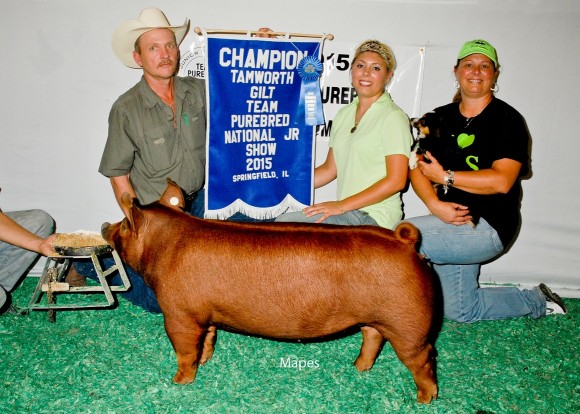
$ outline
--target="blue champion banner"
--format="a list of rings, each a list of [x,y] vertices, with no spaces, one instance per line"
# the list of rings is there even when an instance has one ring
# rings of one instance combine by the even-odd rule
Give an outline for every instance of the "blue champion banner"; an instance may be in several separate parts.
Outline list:
[[[250,38],[240,39],[208,37],[207,50],[208,130],[205,218],[226,219],[238,211],[256,219],[272,218],[286,211],[297,211],[313,202],[314,141],[314,126],[324,123],[318,78],[322,71],[319,56],[320,42]]]

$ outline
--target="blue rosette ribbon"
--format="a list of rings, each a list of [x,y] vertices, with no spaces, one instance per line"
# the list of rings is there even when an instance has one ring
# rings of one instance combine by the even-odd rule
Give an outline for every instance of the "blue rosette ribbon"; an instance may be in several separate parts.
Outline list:
[[[319,79],[322,73],[323,67],[322,63],[317,57],[311,56],[305,56],[299,63],[297,67],[298,73],[302,80],[297,117],[298,120],[305,119],[305,124],[312,126],[324,124],[324,119],[321,95],[319,84]]]

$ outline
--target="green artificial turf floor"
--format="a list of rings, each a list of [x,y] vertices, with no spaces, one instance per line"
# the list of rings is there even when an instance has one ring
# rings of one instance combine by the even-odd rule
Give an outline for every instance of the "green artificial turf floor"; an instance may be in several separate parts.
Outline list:
[[[213,359],[200,369],[193,384],[182,386],[171,383],[176,367],[174,353],[164,330],[162,316],[147,313],[121,298],[117,309],[107,310],[59,311],[53,324],[45,311],[33,311],[28,316],[0,315],[0,413],[384,413],[580,413],[580,394],[579,329],[580,299],[566,300],[570,314],[531,320],[527,318],[470,324],[461,324],[445,321],[436,344],[438,356],[439,399],[427,406],[416,403],[416,390],[410,375],[387,343],[371,372],[359,373],[352,364],[359,352],[361,333],[326,342],[304,343],[280,342],[220,331]],[[26,306],[38,279],[28,278],[13,295],[16,305]]]

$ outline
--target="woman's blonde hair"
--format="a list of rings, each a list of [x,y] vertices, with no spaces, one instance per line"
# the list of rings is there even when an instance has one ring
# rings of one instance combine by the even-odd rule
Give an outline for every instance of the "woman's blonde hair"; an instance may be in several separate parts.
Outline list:
[[[396,66],[396,62],[394,54],[389,46],[377,40],[367,40],[358,46],[356,50],[353,58],[351,64],[352,65],[359,55],[365,52],[374,52],[379,54],[384,60],[386,64],[388,72],[395,70]]]

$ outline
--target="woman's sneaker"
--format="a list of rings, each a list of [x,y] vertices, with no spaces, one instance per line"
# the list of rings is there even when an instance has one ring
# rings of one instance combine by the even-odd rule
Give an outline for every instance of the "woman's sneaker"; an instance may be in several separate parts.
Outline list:
[[[542,282],[538,287],[546,299],[546,315],[567,314],[567,310],[563,301],[560,296],[553,292]]]

